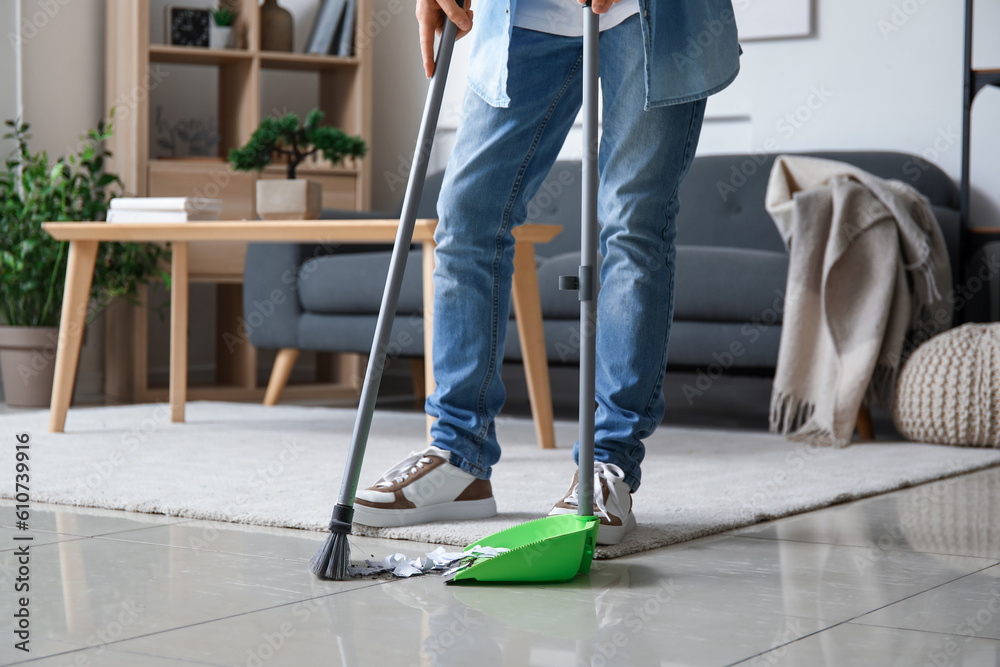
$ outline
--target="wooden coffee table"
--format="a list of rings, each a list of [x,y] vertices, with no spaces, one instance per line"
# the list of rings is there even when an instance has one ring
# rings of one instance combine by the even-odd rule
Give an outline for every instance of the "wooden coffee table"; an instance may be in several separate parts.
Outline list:
[[[63,433],[74,386],[98,247],[101,241],[144,242],[169,242],[172,246],[169,392],[172,422],[183,422],[187,392],[188,266],[188,243],[194,241],[349,243],[394,242],[398,229],[398,220],[317,220],[311,221],[230,221],[159,223],[52,222],[42,225],[55,239],[71,242],[57,350],[49,430]],[[534,244],[551,241],[563,229],[556,225],[525,224],[514,230],[516,242],[512,297],[537,437],[541,448],[555,447],[552,405],[537,278]],[[423,219],[416,222],[413,241],[422,244],[424,334],[426,390],[429,396],[434,387],[431,358],[433,322],[433,236],[437,220]]]

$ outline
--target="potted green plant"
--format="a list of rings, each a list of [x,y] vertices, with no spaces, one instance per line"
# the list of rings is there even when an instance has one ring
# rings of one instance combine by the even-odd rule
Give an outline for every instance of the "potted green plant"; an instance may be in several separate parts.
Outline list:
[[[50,403],[55,353],[68,255],[67,243],[54,240],[40,227],[44,221],[82,221],[103,220],[116,188],[122,187],[120,178],[103,170],[108,154],[102,147],[113,131],[103,123],[83,136],[77,151],[51,161],[46,152],[32,153],[29,149],[29,125],[7,120],[8,133],[3,137],[17,144],[0,175],[0,359],[6,404],[15,407],[45,407]],[[88,315],[88,322],[115,297],[136,294],[136,285],[155,275],[164,275],[159,263],[167,254],[160,246],[129,243],[102,243],[99,249],[91,295],[94,307]]]
[[[257,213],[261,219],[318,219],[321,209],[322,189],[320,183],[304,180],[296,180],[296,171],[299,165],[310,156],[320,154],[332,164],[338,164],[346,158],[362,158],[367,150],[365,142],[359,137],[349,135],[336,128],[322,125],[324,113],[315,108],[306,118],[304,124],[294,112],[284,116],[266,118],[243,147],[229,151],[229,160],[234,169],[242,171],[261,171],[277,158],[286,162],[286,181],[259,179],[257,183]]]
[[[233,8],[221,4],[218,8],[211,10],[212,16],[212,24],[210,28],[210,48],[217,49],[230,48],[232,45],[232,39],[233,31],[238,14]]]

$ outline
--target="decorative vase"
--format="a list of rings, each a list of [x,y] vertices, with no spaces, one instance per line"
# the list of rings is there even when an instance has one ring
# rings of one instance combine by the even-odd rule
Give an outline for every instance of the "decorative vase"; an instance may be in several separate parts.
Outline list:
[[[233,29],[232,26],[222,26],[212,25],[210,31],[210,48],[215,49],[220,49],[231,48],[232,44]]]
[[[301,179],[261,179],[257,181],[256,190],[257,213],[261,220],[300,220],[319,219],[322,208],[322,185],[318,182]]]
[[[6,405],[16,408],[44,408],[50,406],[55,368],[55,361],[59,327],[30,327],[0,326],[0,364]]]
[[[289,52],[293,51],[293,41],[294,31],[293,18],[290,12],[280,6],[276,0],[266,0],[261,9],[261,49],[265,51],[280,51]]]

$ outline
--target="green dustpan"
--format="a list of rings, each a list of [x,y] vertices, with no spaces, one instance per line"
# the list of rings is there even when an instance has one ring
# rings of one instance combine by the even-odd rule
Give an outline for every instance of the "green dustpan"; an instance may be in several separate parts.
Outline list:
[[[483,538],[466,548],[466,553],[476,546],[510,549],[491,558],[476,560],[459,568],[447,582],[451,584],[463,582],[548,582],[566,581],[590,571],[599,524],[598,517],[569,514],[547,517],[512,527]]]

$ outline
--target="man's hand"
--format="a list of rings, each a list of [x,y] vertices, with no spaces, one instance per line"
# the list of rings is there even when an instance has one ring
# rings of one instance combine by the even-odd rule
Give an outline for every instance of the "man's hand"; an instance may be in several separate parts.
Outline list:
[[[603,14],[610,10],[613,4],[616,4],[622,0],[592,0],[592,11],[597,15]],[[581,4],[585,4],[585,0],[578,0]]]
[[[441,34],[446,17],[452,20],[458,27],[457,38],[461,38],[471,30],[472,26],[473,12],[471,8],[471,0],[465,0],[465,8],[460,8],[454,0],[417,0],[415,13],[419,26],[419,35],[420,47],[426,76],[430,78],[434,71],[434,44],[435,36]]]

